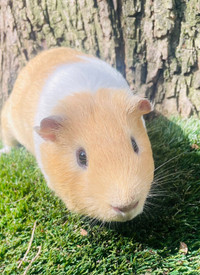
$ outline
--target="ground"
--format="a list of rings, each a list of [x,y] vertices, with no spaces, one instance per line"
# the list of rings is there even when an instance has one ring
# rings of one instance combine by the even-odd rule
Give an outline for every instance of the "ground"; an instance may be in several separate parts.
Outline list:
[[[160,117],[148,123],[148,129],[153,149],[156,166],[155,179],[144,213],[131,222],[107,224],[103,225],[99,222],[92,222],[88,219],[69,212],[62,203],[48,188],[33,157],[23,148],[16,148],[8,155],[2,155],[0,159],[0,274],[7,274],[82,274],[195,274],[200,274],[200,127],[200,123],[198,119],[193,118],[185,120],[178,118],[167,119]],[[18,267],[27,250],[30,245],[30,249],[20,267]]]

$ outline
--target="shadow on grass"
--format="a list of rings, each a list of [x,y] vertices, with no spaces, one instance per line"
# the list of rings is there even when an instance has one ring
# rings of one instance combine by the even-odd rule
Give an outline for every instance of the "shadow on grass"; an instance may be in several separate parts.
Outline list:
[[[152,146],[154,157],[156,170],[155,175],[155,183],[153,184],[150,196],[147,201],[144,212],[133,220],[125,223],[115,223],[107,225],[121,234],[134,239],[134,242],[138,242],[156,249],[161,248],[167,248],[168,251],[172,251],[179,246],[180,242],[185,242],[192,249],[198,249],[200,245],[199,235],[200,237],[200,152],[197,145],[190,142],[200,135],[197,133],[200,129],[191,123],[184,132],[184,125],[182,128],[178,125],[183,123],[181,120],[175,119],[171,121],[163,117],[159,117],[150,121],[147,126]],[[193,135],[189,140],[188,134]]]

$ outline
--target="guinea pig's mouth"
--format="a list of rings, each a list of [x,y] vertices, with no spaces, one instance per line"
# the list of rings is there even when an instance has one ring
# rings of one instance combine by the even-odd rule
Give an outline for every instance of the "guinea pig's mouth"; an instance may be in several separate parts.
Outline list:
[[[112,221],[119,222],[124,222],[129,221],[136,217],[138,214],[133,213],[129,213],[127,214],[119,214],[115,215],[112,219]]]
[[[125,222],[131,220],[135,217],[142,212],[141,206],[140,208],[139,205],[139,201],[135,202],[134,202],[127,206],[120,207],[112,206],[111,204],[111,208],[113,215],[114,213],[113,221]]]

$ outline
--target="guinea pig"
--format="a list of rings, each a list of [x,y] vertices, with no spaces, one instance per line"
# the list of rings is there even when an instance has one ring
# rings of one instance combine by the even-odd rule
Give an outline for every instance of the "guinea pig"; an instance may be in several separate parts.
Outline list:
[[[8,153],[11,147],[19,143],[34,155],[48,185],[64,202],[67,208],[75,212],[104,221],[129,221],[142,212],[153,180],[154,168],[151,146],[144,123],[143,115],[149,113],[152,109],[150,102],[146,99],[133,94],[123,76],[108,64],[93,56],[84,54],[73,49],[63,47],[48,50],[41,53],[31,60],[20,73],[17,79],[12,92],[2,111],[2,136],[4,147],[0,153]]]

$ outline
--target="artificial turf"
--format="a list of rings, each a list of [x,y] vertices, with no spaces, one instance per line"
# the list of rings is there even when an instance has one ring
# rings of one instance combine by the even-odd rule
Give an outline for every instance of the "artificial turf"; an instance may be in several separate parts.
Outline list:
[[[172,274],[200,274],[200,121],[196,118],[185,119],[176,118],[168,119],[160,117],[148,123],[148,130],[152,145],[156,167],[155,180],[143,214],[128,223],[117,223],[102,225],[101,223],[93,224],[89,220],[69,212],[61,201],[49,190],[33,157],[23,148],[17,148],[12,150],[11,154],[0,156],[0,274],[60,274]],[[30,250],[19,268],[19,263],[27,251],[35,221],[36,225]],[[38,258],[34,259],[39,250]]]

